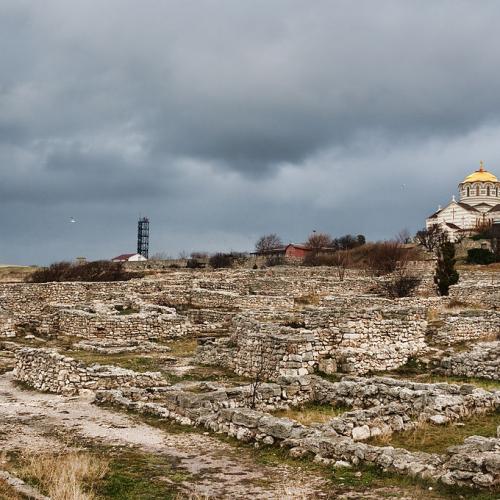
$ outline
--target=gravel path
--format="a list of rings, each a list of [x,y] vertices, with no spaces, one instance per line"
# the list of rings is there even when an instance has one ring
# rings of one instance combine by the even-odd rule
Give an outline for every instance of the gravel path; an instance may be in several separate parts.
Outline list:
[[[283,465],[274,467],[256,464],[249,451],[235,448],[211,436],[198,433],[169,434],[157,428],[137,422],[124,414],[92,405],[90,397],[68,397],[23,390],[14,385],[10,374],[5,374],[0,377],[0,448],[6,451],[16,449],[35,451],[57,450],[64,447],[64,443],[57,437],[62,431],[99,441],[108,445],[131,445],[152,453],[160,453],[174,458],[181,468],[194,476],[193,481],[185,485],[191,492],[218,498],[327,498],[326,494],[321,492],[327,487],[322,478],[296,468]]]

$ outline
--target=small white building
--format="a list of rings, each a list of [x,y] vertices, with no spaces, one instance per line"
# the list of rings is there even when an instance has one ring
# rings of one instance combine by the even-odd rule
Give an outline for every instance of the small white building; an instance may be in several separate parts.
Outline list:
[[[426,227],[428,228],[437,224],[448,233],[450,240],[454,241],[457,235],[472,232],[479,226],[500,222],[500,182],[496,176],[484,169],[483,162],[480,162],[480,168],[465,178],[458,186],[460,195],[458,202],[453,195],[451,202],[443,208],[439,207],[437,211],[426,219]]]
[[[123,254],[115,257],[111,259],[113,263],[114,262],[133,262],[146,261],[147,259],[142,255],[138,253],[132,253],[130,254]]]

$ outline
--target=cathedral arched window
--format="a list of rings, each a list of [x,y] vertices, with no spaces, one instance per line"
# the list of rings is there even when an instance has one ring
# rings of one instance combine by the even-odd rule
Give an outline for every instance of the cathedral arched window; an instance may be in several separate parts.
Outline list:
[[[478,184],[476,187],[476,196],[480,196],[480,188]]]
[[[467,194],[465,195],[468,197],[470,197],[470,188],[469,185],[466,189]]]
[[[490,186],[487,186],[486,191],[486,195],[489,196],[490,196]]]

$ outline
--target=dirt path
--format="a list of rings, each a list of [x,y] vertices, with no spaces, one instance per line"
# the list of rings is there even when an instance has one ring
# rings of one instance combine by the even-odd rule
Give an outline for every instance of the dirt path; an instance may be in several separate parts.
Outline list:
[[[187,487],[195,493],[221,498],[319,498],[328,496],[323,491],[327,486],[322,478],[286,465],[275,467],[256,464],[248,451],[234,448],[210,436],[197,433],[170,434],[151,426],[136,422],[125,415],[90,404],[89,397],[68,397],[23,390],[14,385],[10,374],[5,374],[0,377],[0,449],[6,450],[21,449],[32,451],[63,448],[64,444],[54,431],[63,431],[99,441],[108,445],[132,445],[148,452],[164,454],[175,459],[180,468],[192,474],[194,478]]]

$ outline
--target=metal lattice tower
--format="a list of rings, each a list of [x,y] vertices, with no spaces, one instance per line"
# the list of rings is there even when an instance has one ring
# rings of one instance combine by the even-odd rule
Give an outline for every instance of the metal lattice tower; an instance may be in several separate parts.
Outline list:
[[[149,255],[149,219],[145,217],[139,219],[138,223],[137,244],[137,252],[147,259]]]

